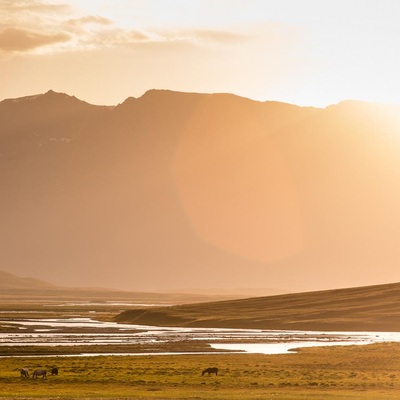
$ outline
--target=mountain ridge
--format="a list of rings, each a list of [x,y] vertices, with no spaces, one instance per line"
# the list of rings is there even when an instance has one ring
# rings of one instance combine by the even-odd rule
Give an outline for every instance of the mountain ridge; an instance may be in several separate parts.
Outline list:
[[[227,92],[218,92],[208,93],[179,91],[168,89],[147,89],[143,94],[137,97],[129,96],[124,100],[118,104],[107,105],[105,104],[94,104],[64,92],[60,92],[50,89],[43,93],[39,93],[18,97],[3,98],[0,103],[17,103],[21,101],[27,101],[36,100],[43,97],[45,98],[56,97],[72,100],[95,107],[104,108],[115,108],[130,100],[137,100],[162,96],[192,96],[215,97],[227,97],[262,104],[270,104],[285,105],[302,108],[309,108],[318,110],[322,110],[342,105],[351,104],[355,105],[359,104],[372,105],[387,106],[396,108],[400,108],[400,106],[394,103],[387,103],[353,99],[346,99],[336,103],[330,104],[325,107],[320,107],[308,105],[300,105],[283,101],[269,100],[257,100]]]
[[[48,276],[59,285],[81,283],[85,286],[109,286],[140,290],[170,289],[186,287],[289,287],[301,291],[397,281],[399,256],[397,250],[400,235],[399,192],[400,125],[397,108],[382,112],[382,106],[368,103],[351,102],[320,109],[275,102],[259,102],[227,94],[202,94],[155,90],[113,108],[91,105],[66,95],[50,92],[29,101],[0,103],[0,186],[5,190],[0,200],[2,253],[7,270],[22,274],[29,268],[41,279]]]

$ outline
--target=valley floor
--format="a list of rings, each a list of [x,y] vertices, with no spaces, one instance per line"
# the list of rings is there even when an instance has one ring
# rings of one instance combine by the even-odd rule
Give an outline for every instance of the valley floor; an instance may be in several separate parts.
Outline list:
[[[98,356],[54,355],[48,356],[47,349],[36,346],[2,346],[0,361],[0,400],[62,400],[77,399],[98,400],[257,400],[295,400],[300,399],[323,400],[390,400],[400,398],[400,343],[389,342],[358,346],[343,346],[304,348],[296,353],[276,355],[248,354],[208,354],[174,355]],[[95,316],[104,321],[112,321],[120,312],[120,306],[90,305],[71,305],[24,303],[15,304],[0,304],[0,311],[5,322],[0,330],[0,334],[6,335],[11,332],[22,332],[5,321],[51,318],[89,318]],[[20,368],[28,368],[31,373],[38,368],[49,370],[54,366],[59,367],[59,375],[43,379],[21,378]],[[214,366],[219,368],[218,376],[202,374],[203,369]],[[179,346],[179,350],[188,343],[180,340],[174,343],[166,343],[170,351],[178,351],[170,346]],[[25,334],[34,334],[34,328],[20,325]],[[87,328],[86,332],[99,335],[100,331]],[[73,338],[74,330],[70,329],[67,333]],[[117,345],[109,343],[110,350]],[[205,346],[199,340],[197,346]],[[62,351],[61,346],[53,347]],[[61,334],[56,330],[55,335]]]
[[[358,400],[383,400],[400,398],[400,343],[383,343],[363,346],[308,348],[297,353],[284,355],[214,354],[201,355],[96,357],[4,358],[0,360],[0,399],[26,400],[31,399],[111,399],[174,400],[178,399],[215,400],[241,400],[268,399],[289,400],[300,399],[337,400],[341,399]],[[20,378],[19,369],[26,366],[31,372],[36,368],[49,368],[55,365],[59,368],[59,376],[49,376],[45,379]],[[201,373],[203,369],[211,365],[219,368],[218,376]]]

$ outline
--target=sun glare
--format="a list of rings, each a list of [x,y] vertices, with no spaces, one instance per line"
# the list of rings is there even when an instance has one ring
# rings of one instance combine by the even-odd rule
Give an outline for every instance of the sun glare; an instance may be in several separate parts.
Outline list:
[[[267,136],[258,124],[256,115],[248,114],[238,105],[232,104],[229,110],[229,115],[220,115],[217,105],[213,111],[199,104],[182,134],[178,145],[173,164],[173,174],[181,202],[196,233],[212,245],[241,256],[266,261],[270,261],[289,257],[301,251],[305,244],[305,227],[301,207],[295,186],[287,168],[285,157],[279,147],[274,141],[272,132]],[[229,126],[236,127],[232,131],[222,127],[222,121],[225,117],[230,119]],[[205,121],[199,125],[198,121]]]

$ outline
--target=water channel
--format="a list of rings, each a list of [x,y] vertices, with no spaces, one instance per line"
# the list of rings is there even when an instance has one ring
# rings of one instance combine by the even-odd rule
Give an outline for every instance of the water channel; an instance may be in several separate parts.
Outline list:
[[[202,341],[208,344],[213,351],[227,352],[232,351],[267,354],[281,354],[291,352],[301,347],[344,345],[361,345],[381,342],[400,341],[400,332],[335,332],[289,331],[246,329],[194,328],[143,326],[104,322],[89,318],[60,318],[0,319],[0,327],[4,328],[0,336],[0,348],[6,346],[44,346],[48,347],[73,346],[116,345],[163,343],[178,343],[184,341]],[[189,352],[176,352],[170,353],[134,353],[135,355],[150,354],[193,354]],[[110,355],[110,353],[81,353],[80,355]],[[132,355],[132,353],[122,353],[117,355]]]

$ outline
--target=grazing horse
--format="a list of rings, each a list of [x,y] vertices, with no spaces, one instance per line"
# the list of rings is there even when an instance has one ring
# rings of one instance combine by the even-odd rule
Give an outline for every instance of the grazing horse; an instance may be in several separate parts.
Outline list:
[[[39,370],[35,370],[32,376],[33,379],[35,379],[39,376],[42,376],[42,379],[46,379],[47,372],[45,371],[47,370],[37,369]]]
[[[206,368],[206,369],[202,371],[202,377],[205,373],[209,373],[207,374],[209,375],[213,373],[215,373],[215,375],[218,375],[218,368],[214,367],[209,367],[211,368]]]
[[[29,372],[27,368],[22,368],[20,371],[21,377],[28,378],[29,376]]]
[[[58,375],[58,367],[53,367],[51,370],[51,375]]]

